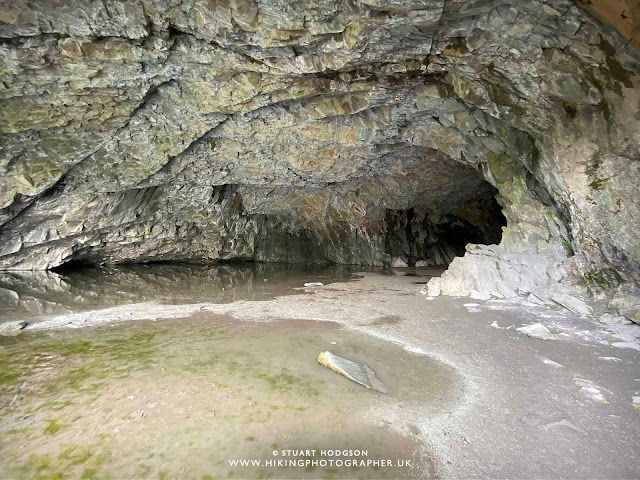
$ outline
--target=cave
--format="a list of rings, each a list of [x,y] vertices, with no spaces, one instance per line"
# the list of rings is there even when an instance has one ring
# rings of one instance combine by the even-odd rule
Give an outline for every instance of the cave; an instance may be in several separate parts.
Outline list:
[[[640,6],[632,0],[7,0],[0,2],[0,371],[0,436],[20,441],[0,441],[0,477],[245,478],[635,478],[639,469],[637,368],[640,332]],[[343,453],[353,462],[369,444],[372,456],[398,459],[394,466],[348,470]],[[238,459],[281,459],[304,456],[289,467],[238,465]],[[337,450],[343,462],[337,470],[327,463]],[[129,450],[122,439],[140,438]],[[174,452],[161,439],[176,440]]]
[[[404,210],[387,210],[385,217],[386,228],[385,237],[385,252],[389,258],[400,260],[396,265],[411,267],[436,266],[447,266],[456,257],[464,256],[467,244],[477,244],[492,245],[501,243],[502,227],[506,225],[506,220],[495,198],[485,198],[471,203],[446,215],[430,219],[428,214],[415,207]]]

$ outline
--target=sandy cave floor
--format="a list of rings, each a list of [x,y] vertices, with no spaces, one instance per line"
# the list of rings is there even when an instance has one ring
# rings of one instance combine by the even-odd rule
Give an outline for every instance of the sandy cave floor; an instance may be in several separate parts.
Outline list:
[[[442,297],[430,299],[419,291],[428,277],[409,275],[399,269],[394,276],[366,273],[356,280],[285,291],[271,300],[168,305],[148,302],[43,318],[16,337],[0,337],[2,376],[0,400],[0,474],[2,478],[122,477],[171,478],[267,477],[360,478],[378,477],[589,478],[637,478],[640,471],[640,379],[639,326],[621,325],[552,308],[494,300]],[[413,468],[323,468],[231,467],[229,458],[272,459],[274,449],[368,449],[369,458],[410,459]],[[390,387],[389,395],[368,391],[316,364],[315,357],[323,349],[368,363]],[[551,330],[551,339],[533,338],[515,329],[540,322]]]

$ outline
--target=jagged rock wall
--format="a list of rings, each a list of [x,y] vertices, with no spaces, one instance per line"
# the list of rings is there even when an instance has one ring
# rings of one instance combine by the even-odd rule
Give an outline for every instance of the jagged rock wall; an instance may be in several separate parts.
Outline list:
[[[606,289],[620,282],[640,283],[637,186],[640,180],[639,78],[640,54],[618,31],[599,22],[578,2],[567,0],[489,1],[480,3],[462,0],[235,1],[51,0],[38,2],[3,2],[0,19],[0,127],[2,147],[0,154],[0,268],[51,268],[68,261],[106,262],[195,259],[243,259],[381,264],[395,253],[388,243],[387,211],[417,211],[433,225],[439,225],[457,211],[489,201],[496,191],[507,222],[499,248],[470,247],[443,278],[444,293],[467,293],[492,276],[481,273],[488,268],[496,272],[491,291],[504,281],[518,294],[575,277]],[[405,255],[419,256],[411,245]]]

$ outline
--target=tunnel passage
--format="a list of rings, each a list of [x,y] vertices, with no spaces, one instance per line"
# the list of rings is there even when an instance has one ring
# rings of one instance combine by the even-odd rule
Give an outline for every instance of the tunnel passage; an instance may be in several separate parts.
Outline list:
[[[502,227],[506,225],[506,220],[498,203],[494,197],[475,201],[449,214],[441,216],[433,215],[418,208],[411,208],[407,210],[387,210],[385,219],[387,228],[385,236],[385,250],[391,259],[399,259],[410,267],[419,266],[446,266],[457,256],[464,256],[466,244],[499,244],[502,236]]]
[[[269,190],[268,195],[256,188],[241,187],[244,211],[261,212],[254,247],[254,259],[263,262],[359,264],[368,265],[446,266],[457,256],[464,256],[466,244],[499,244],[506,220],[496,199],[498,192],[484,177],[480,169],[456,162],[429,149],[398,148],[386,157],[388,167],[378,175],[314,189]],[[273,201],[284,195],[287,201]]]
[[[62,265],[167,262],[207,263],[217,261],[252,261],[268,263],[297,263],[384,266],[399,258],[408,265],[448,265],[454,257],[463,255],[467,243],[499,244],[505,220],[495,199],[498,192],[485,178],[479,167],[459,162],[433,149],[399,144],[382,147],[371,156],[377,170],[366,164],[344,181],[290,186],[253,185],[244,183],[211,185],[205,177],[169,182],[163,185],[132,189],[122,193],[89,193],[78,210],[66,212],[65,223],[23,224],[17,218],[14,225],[33,229],[33,234],[23,236],[23,250],[41,251],[49,269]],[[59,200],[53,197],[40,200],[36,208],[46,211]],[[19,258],[18,268],[30,267],[33,256]],[[40,244],[29,239],[44,236],[45,241]]]

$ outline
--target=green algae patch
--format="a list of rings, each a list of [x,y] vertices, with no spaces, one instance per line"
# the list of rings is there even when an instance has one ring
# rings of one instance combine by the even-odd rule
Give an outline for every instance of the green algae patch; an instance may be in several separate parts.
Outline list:
[[[59,431],[65,427],[64,425],[57,422],[57,420],[52,419],[48,419],[46,420],[45,420],[48,424],[46,428],[44,429],[43,433],[46,435],[54,435],[59,432]]]
[[[24,375],[25,368],[14,359],[8,357],[4,358],[0,357],[0,388],[6,387],[10,387],[16,384],[19,379]]]
[[[276,448],[290,448],[299,442],[319,444],[329,440],[332,446],[353,447],[377,441],[385,453],[415,449],[414,443],[397,436],[379,441],[380,429],[366,420],[372,397],[362,397],[362,388],[326,372],[316,364],[317,353],[336,340],[347,355],[366,362],[401,363],[405,365],[382,373],[398,391],[402,402],[421,401],[433,391],[434,382],[430,380],[428,392],[418,391],[406,365],[415,360],[399,347],[352,332],[340,330],[336,324],[311,322],[279,322],[269,325],[250,325],[224,320],[221,324],[214,318],[125,323],[113,327],[29,333],[1,340],[0,359],[7,368],[8,386],[0,393],[0,471],[10,478],[178,478],[223,478],[233,471],[233,478],[274,477],[274,470],[229,467],[228,458],[268,458]],[[458,385],[452,378],[436,390],[457,399]],[[382,470],[363,473],[365,477],[412,476]],[[434,374],[433,364],[423,371],[412,363],[412,371],[422,379]],[[311,434],[307,425],[320,425]],[[330,437],[338,428],[341,437]],[[350,477],[356,472],[339,471]],[[388,402],[396,402],[390,393]]]
[[[619,281],[617,275],[614,271],[607,271],[601,270],[599,271],[593,271],[585,273],[583,277],[585,282],[587,286],[596,286],[606,290],[618,285]]]
[[[593,181],[588,185],[594,190],[601,190],[603,187],[604,182],[609,179],[597,179]]]
[[[97,471],[94,469],[85,469],[80,476],[80,480],[91,480],[99,478],[101,478],[97,475]]]
[[[0,340],[4,344],[0,354],[0,388],[10,391],[20,383],[26,381],[33,383],[35,388],[54,393],[62,389],[93,392],[97,392],[108,379],[116,377],[126,377],[136,371],[147,368],[151,365],[151,359],[157,353],[153,341],[154,334],[138,332],[127,338],[97,338],[90,340],[74,338],[62,333],[48,334],[33,334],[24,335],[19,339]],[[71,404],[69,399],[50,404],[51,409],[61,409]]]
[[[109,478],[108,474],[98,474],[100,466],[110,457],[105,454],[99,444],[94,444],[86,446],[64,444],[59,453],[31,453],[22,461],[13,454],[9,455],[11,470],[16,478],[56,479],[73,478]]]
[[[64,460],[69,461],[73,465],[79,465],[84,464],[91,458],[93,454],[89,451],[76,452],[76,447],[70,446],[65,448],[58,456],[58,460]]]
[[[519,174],[517,167],[512,162],[507,153],[497,154],[491,152],[487,158],[487,162],[492,175],[498,185],[507,183]]]

